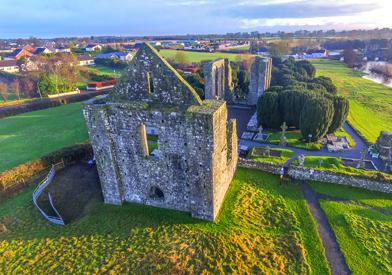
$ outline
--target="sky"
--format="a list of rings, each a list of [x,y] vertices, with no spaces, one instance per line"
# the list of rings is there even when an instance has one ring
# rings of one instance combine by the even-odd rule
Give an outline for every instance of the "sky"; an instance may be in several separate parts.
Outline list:
[[[34,36],[45,38],[68,36],[113,35],[129,35],[133,36],[154,35],[199,34],[211,34],[232,32],[255,31],[263,32],[292,31],[301,29],[316,30],[370,29],[375,28],[392,27],[392,0],[271,0],[0,0],[0,38],[13,38]]]

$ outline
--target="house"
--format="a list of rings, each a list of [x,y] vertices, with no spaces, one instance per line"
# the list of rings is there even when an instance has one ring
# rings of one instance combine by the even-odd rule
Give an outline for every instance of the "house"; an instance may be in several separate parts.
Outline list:
[[[10,73],[15,73],[19,72],[19,67],[16,60],[4,60],[0,61],[0,71]]]
[[[95,64],[94,59],[91,57],[87,55],[80,55],[82,56],[78,56],[79,65],[82,66],[94,66]]]
[[[132,60],[133,56],[134,55],[130,52],[114,52],[110,53],[98,54],[96,56],[96,59],[117,59],[126,62]]]
[[[311,49],[307,51],[306,52],[303,57],[306,59],[310,59],[325,58],[327,57],[327,51],[324,49]]]
[[[88,44],[86,47],[86,51],[89,52],[101,51],[102,50],[102,46],[98,44]]]
[[[49,48],[43,47],[39,47],[35,49],[34,53],[35,55],[44,54],[51,54],[52,52]]]
[[[18,48],[9,56],[5,59],[11,60],[14,59],[18,60],[24,58],[29,58],[33,56],[33,53],[27,50],[22,48]]]
[[[54,51],[56,53],[71,53],[71,49],[66,47],[60,46],[62,47],[55,48]]]

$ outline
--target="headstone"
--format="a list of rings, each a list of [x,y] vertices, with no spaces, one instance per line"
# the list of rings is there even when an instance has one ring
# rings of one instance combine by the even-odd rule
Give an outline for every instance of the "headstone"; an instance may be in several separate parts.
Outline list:
[[[301,154],[298,159],[299,165],[300,166],[304,166],[305,158],[306,157],[302,154]]]
[[[365,157],[366,159],[367,150],[363,150],[359,153],[361,153],[360,166],[363,170],[364,169],[366,168],[366,164]]]
[[[281,127],[282,131],[282,132],[280,144],[282,146],[286,146],[287,144],[286,134],[286,130],[288,129],[286,122],[285,121]]]
[[[267,146],[265,152],[266,152],[266,156],[269,157],[270,157],[271,151],[271,150],[270,146]]]

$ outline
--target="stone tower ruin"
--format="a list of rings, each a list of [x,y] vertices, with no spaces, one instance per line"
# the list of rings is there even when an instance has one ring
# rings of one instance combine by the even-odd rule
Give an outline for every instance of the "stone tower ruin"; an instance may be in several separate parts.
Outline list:
[[[228,59],[217,59],[210,62],[206,62],[203,66],[203,71],[205,82],[205,98],[209,99],[228,100],[231,96],[233,87],[232,80],[231,69],[230,64]]]
[[[272,68],[272,58],[264,58],[257,55],[251,67],[250,75],[249,92],[247,101],[249,105],[256,105],[258,99],[262,94],[266,90],[270,87]]]
[[[236,120],[227,121],[227,109],[225,101],[211,100],[201,100],[192,87],[148,44],[143,44],[109,96],[104,99],[95,99],[85,103],[84,114],[92,146],[94,151],[105,203],[116,204],[131,202],[190,212],[195,217],[214,221],[219,211],[225,195],[235,171],[238,157],[237,150]]]

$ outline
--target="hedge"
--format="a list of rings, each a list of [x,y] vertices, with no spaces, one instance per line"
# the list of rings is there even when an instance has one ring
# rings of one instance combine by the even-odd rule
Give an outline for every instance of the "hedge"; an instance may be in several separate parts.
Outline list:
[[[0,107],[0,119],[3,118],[37,110],[45,109],[59,106],[65,104],[77,102],[87,100],[91,98],[100,95],[105,94],[109,91],[98,91],[92,92],[73,95],[65,97],[58,98],[46,99],[31,102],[12,106]]]
[[[82,143],[61,149],[39,159],[31,161],[0,173],[0,197],[5,197],[24,187],[26,185],[34,178],[41,176],[54,164],[62,162],[67,165],[76,161],[84,159],[91,158],[92,154],[92,146],[88,143]]]

